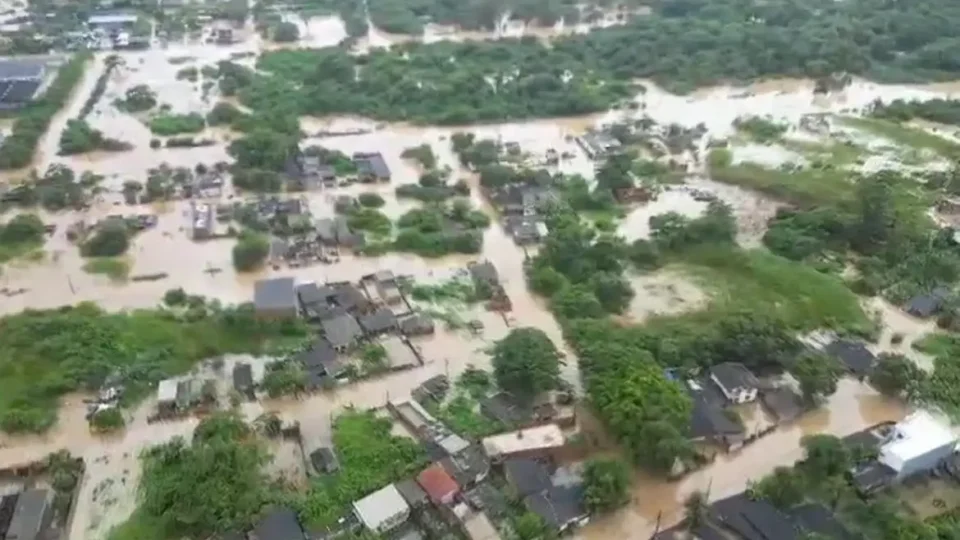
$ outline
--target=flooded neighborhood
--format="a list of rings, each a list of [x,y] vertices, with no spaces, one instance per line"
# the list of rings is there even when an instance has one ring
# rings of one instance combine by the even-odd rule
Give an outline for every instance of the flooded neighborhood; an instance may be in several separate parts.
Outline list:
[[[357,111],[369,111],[379,96],[362,95],[365,70],[448,69],[460,85],[461,52],[421,60],[422,47],[477,44],[476,57],[515,60],[504,51],[481,49],[480,42],[558,49],[662,15],[649,6],[573,4],[550,25],[501,12],[491,28],[460,29],[454,15],[419,14],[420,32],[386,31],[375,24],[388,13],[399,30],[403,3],[306,2],[304,6],[225,2],[221,12],[158,7],[160,18],[98,8],[47,48],[59,53],[0,59],[3,146],[21,144],[17,130],[45,114],[73,61],[82,68],[24,162],[0,154],[0,349],[0,427],[0,539],[344,538],[700,539],[882,538],[848,517],[882,497],[911,521],[933,528],[960,511],[955,387],[951,387],[960,276],[956,168],[960,153],[960,121],[948,122],[960,83],[884,84],[859,76],[769,79],[670,91],[658,73],[585,83],[573,96],[593,104],[563,117],[493,113],[471,95],[445,122],[423,122],[414,106],[380,116],[308,114],[328,100],[325,68],[355,85]],[[552,100],[589,76],[560,66],[548,81],[506,68],[483,81],[504,96],[518,79],[526,86],[511,99]],[[821,478],[812,472],[818,448],[837,441],[845,462]],[[388,99],[407,91],[433,95],[441,83],[400,77]],[[788,533],[743,530],[762,510],[787,523]],[[5,25],[29,24],[37,15],[26,5],[8,3]],[[220,500],[189,516],[190,492],[216,491]],[[821,508],[840,529],[817,529],[798,508]],[[11,241],[27,215],[40,225],[29,242]],[[793,499],[776,490],[789,474],[804,478]],[[337,55],[295,66],[301,54],[337,48]],[[29,97],[15,103],[16,85],[30,85]],[[596,106],[623,83],[630,91]],[[916,113],[931,101],[948,112]],[[234,472],[211,472],[219,459]]]

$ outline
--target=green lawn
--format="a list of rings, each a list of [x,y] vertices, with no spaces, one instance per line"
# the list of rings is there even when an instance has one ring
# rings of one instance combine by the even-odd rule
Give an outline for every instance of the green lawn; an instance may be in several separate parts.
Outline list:
[[[784,319],[789,325],[800,330],[809,330],[826,327],[865,332],[872,330],[871,322],[862,310],[858,299],[839,279],[819,272],[801,263],[790,261],[761,249],[745,251],[722,248],[705,248],[685,253],[673,266],[694,278],[712,297],[713,303],[705,312],[695,313],[690,316],[714,317],[717,310],[736,311],[769,312]]]
[[[931,133],[919,128],[893,122],[888,120],[877,118],[868,118],[845,116],[840,116],[839,121],[845,125],[864,131],[889,140],[895,144],[917,150],[929,150],[945,158],[956,159],[960,158],[960,144]]]

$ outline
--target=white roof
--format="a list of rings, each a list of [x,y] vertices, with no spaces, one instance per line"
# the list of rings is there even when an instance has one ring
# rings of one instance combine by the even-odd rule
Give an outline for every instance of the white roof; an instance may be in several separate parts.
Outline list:
[[[486,454],[490,457],[515,454],[521,452],[533,450],[556,448],[561,447],[565,444],[563,433],[556,424],[549,424],[541,426],[505,433],[485,438],[482,442]]]
[[[470,443],[456,434],[452,433],[451,434],[438,440],[437,439],[437,444],[446,451],[450,455],[456,454],[464,450],[470,446]]]
[[[94,15],[89,17],[88,22],[90,24],[108,24],[129,23],[133,23],[137,21],[137,16],[132,14],[122,13],[115,13],[113,14],[108,14]]]
[[[178,388],[178,381],[174,379],[167,379],[161,381],[158,386],[157,398],[159,402],[170,402],[176,400]]]
[[[391,484],[353,503],[354,512],[363,524],[372,531],[379,531],[384,524],[399,516],[409,513],[409,507],[395,486]]]
[[[957,443],[956,438],[947,425],[938,421],[926,411],[919,411],[912,414],[896,425],[888,441],[881,446],[879,460],[886,465],[898,472],[904,467],[905,463],[938,448]]]

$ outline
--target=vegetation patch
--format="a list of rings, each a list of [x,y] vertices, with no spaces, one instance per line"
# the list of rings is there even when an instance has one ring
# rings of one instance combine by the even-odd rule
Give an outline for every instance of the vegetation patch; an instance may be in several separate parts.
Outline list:
[[[252,306],[224,307],[214,302],[208,303],[201,297],[190,297],[188,304],[176,308],[114,313],[106,313],[90,303],[54,310],[33,310],[0,318],[0,428],[8,432],[43,432],[56,422],[59,397],[73,391],[96,391],[108,377],[119,377],[124,386],[124,403],[132,403],[154,388],[158,380],[190,370],[199,360],[229,353],[262,353],[271,345],[305,335],[305,329],[296,321],[264,321],[256,318]]]
[[[853,128],[859,129],[891,141],[898,145],[918,150],[929,150],[945,158],[953,160],[960,158],[960,144],[929,132],[921,128],[904,125],[882,118],[875,118],[842,116],[838,118],[842,123]]]
[[[197,113],[181,114],[176,114],[162,113],[150,119],[149,126],[152,133],[162,136],[170,136],[183,134],[200,133],[205,127],[205,120],[203,116]]]
[[[83,266],[84,271],[91,274],[101,274],[107,276],[111,281],[121,283],[126,282],[130,272],[130,264],[125,258],[117,257],[96,257],[86,261]]]
[[[45,238],[45,228],[43,223],[36,214],[19,214],[0,226],[0,264],[19,258],[29,257],[43,246]]]

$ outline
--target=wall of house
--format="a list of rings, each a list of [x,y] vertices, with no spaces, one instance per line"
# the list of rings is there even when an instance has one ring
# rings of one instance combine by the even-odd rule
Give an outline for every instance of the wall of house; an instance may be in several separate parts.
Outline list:
[[[944,459],[950,456],[953,452],[956,445],[955,441],[937,448],[933,449],[923,454],[905,462],[902,469],[898,472],[898,478],[901,479],[911,475],[919,473],[933,469]]]

